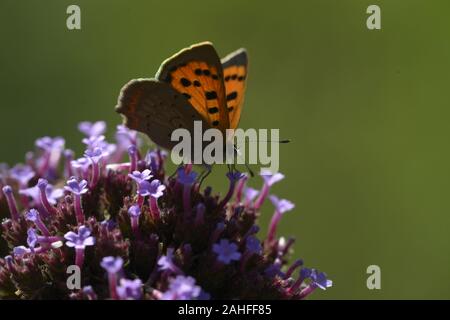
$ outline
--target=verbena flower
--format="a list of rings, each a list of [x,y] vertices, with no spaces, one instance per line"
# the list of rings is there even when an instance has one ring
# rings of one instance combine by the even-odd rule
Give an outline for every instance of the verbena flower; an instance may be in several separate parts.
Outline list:
[[[241,254],[238,250],[238,246],[234,243],[230,243],[229,240],[225,239],[220,239],[222,240],[218,243],[213,245],[213,252],[217,254],[217,260],[225,264],[228,264],[233,261],[237,261],[241,258]]]
[[[222,179],[228,190],[222,194],[215,194],[210,187],[201,185],[201,178],[192,165],[185,165],[172,172],[166,172],[167,153],[158,149],[142,151],[136,132],[119,125],[116,136],[117,144],[109,143],[105,137],[105,122],[94,122],[84,122],[79,126],[86,149],[81,157],[65,147],[64,139],[46,137],[36,140],[36,151],[27,153],[25,165],[8,166],[0,164],[0,216],[2,220],[0,232],[0,299],[164,299],[168,300],[237,299],[304,299],[318,289],[326,289],[332,284],[325,273],[305,266],[302,260],[291,258],[294,239],[279,237],[276,232],[285,212],[295,209],[294,204],[271,195],[271,187],[285,177],[279,173],[261,172],[262,190],[257,190],[246,185],[252,178],[233,169]],[[260,236],[256,218],[267,213],[260,210],[268,197],[272,201],[274,212],[266,236]],[[82,290],[66,288],[67,268],[72,265],[82,268]]]

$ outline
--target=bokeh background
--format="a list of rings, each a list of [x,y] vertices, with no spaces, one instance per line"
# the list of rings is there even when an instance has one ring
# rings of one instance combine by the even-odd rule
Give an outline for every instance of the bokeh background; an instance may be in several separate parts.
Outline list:
[[[353,0],[257,1],[227,0],[155,1],[58,0],[32,1],[0,0],[0,162],[20,162],[37,137],[48,135],[65,137],[69,146],[81,153],[81,135],[75,130],[78,121],[104,119],[112,129],[121,119],[113,110],[120,88],[132,78],[153,76],[162,60],[184,47],[203,40],[212,40],[221,56],[243,45],[249,52],[251,65],[246,102],[241,123],[242,128],[280,128],[282,137],[294,140],[291,144],[281,146],[281,170],[287,178],[273,189],[275,193],[296,203],[296,210],[286,214],[281,224],[281,233],[297,237],[295,256],[303,257],[306,264],[327,272],[335,286],[328,291],[315,293],[313,299],[450,298],[450,162],[449,141],[450,26],[448,1],[377,1]],[[79,4],[82,15],[82,30],[70,31],[66,28],[66,9],[69,4]],[[371,31],[366,28],[366,8],[371,4],[379,4],[382,14],[382,30]],[[382,273],[382,290],[368,290],[366,286],[366,267],[372,264],[380,265]],[[220,168],[208,182],[218,191],[226,189],[226,180]],[[272,211],[271,205],[266,205],[261,221],[262,233],[266,230]],[[255,178],[251,183],[258,187],[261,179]]]

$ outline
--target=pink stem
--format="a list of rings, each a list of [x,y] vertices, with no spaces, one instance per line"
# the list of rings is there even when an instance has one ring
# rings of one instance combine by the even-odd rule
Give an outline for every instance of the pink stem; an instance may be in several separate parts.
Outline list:
[[[74,207],[77,220],[78,224],[83,224],[84,222],[84,216],[83,212],[81,199],[81,195],[74,195],[75,199],[74,198],[75,202]]]
[[[120,299],[119,298],[117,292],[117,278],[115,273],[108,273],[108,278],[110,295],[111,299],[116,300]]]
[[[138,198],[137,203],[140,208],[142,208],[143,205],[145,200],[145,197],[141,195],[138,195]]]
[[[150,197],[150,208],[152,215],[154,219],[159,219],[160,215],[160,211],[158,206],[157,199],[153,197]]]
[[[239,203],[241,202],[243,190],[245,186],[248,179],[248,176],[243,177],[238,183],[236,194],[236,202]]]
[[[82,269],[84,262],[84,256],[85,256],[84,252],[84,248],[76,248],[76,253],[75,264],[81,269]]]
[[[279,211],[275,211],[274,215],[273,215],[270,223],[269,228],[267,239],[268,243],[270,244],[274,241],[276,233],[277,226],[282,216],[282,215]]]
[[[269,193],[270,188],[268,184],[265,183],[261,192],[259,196],[255,202],[254,209],[255,207],[255,210],[261,209],[260,208],[264,202]]]
[[[20,215],[19,214],[17,207],[17,204],[13,195],[13,192],[11,187],[10,186],[6,186],[2,188],[5,195],[8,205],[11,215],[12,220],[16,220],[15,221],[19,220]]]
[[[49,202],[46,194],[45,187],[41,188],[40,189],[40,197],[41,203],[43,207],[49,215],[51,214],[55,215],[57,212],[57,211]]]

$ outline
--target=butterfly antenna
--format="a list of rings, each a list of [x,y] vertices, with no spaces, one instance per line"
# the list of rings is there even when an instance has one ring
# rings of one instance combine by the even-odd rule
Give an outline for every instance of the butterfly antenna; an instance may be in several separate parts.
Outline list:
[[[246,168],[248,172],[252,178],[254,177],[254,173],[251,169],[247,163],[245,163]]]

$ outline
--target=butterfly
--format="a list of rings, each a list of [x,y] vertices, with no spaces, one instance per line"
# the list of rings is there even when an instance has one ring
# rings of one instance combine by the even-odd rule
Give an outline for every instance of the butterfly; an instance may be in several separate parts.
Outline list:
[[[174,129],[183,128],[192,133],[194,129],[194,121],[201,121],[204,129],[217,128],[225,135],[225,130],[237,128],[241,115],[244,99],[248,69],[247,51],[242,48],[231,53],[221,60],[211,42],[203,42],[186,48],[164,61],[156,74],[155,78],[130,80],[121,90],[116,109],[124,118],[125,125],[131,129],[144,133],[156,144],[167,149],[171,149],[179,142],[170,140]]]

